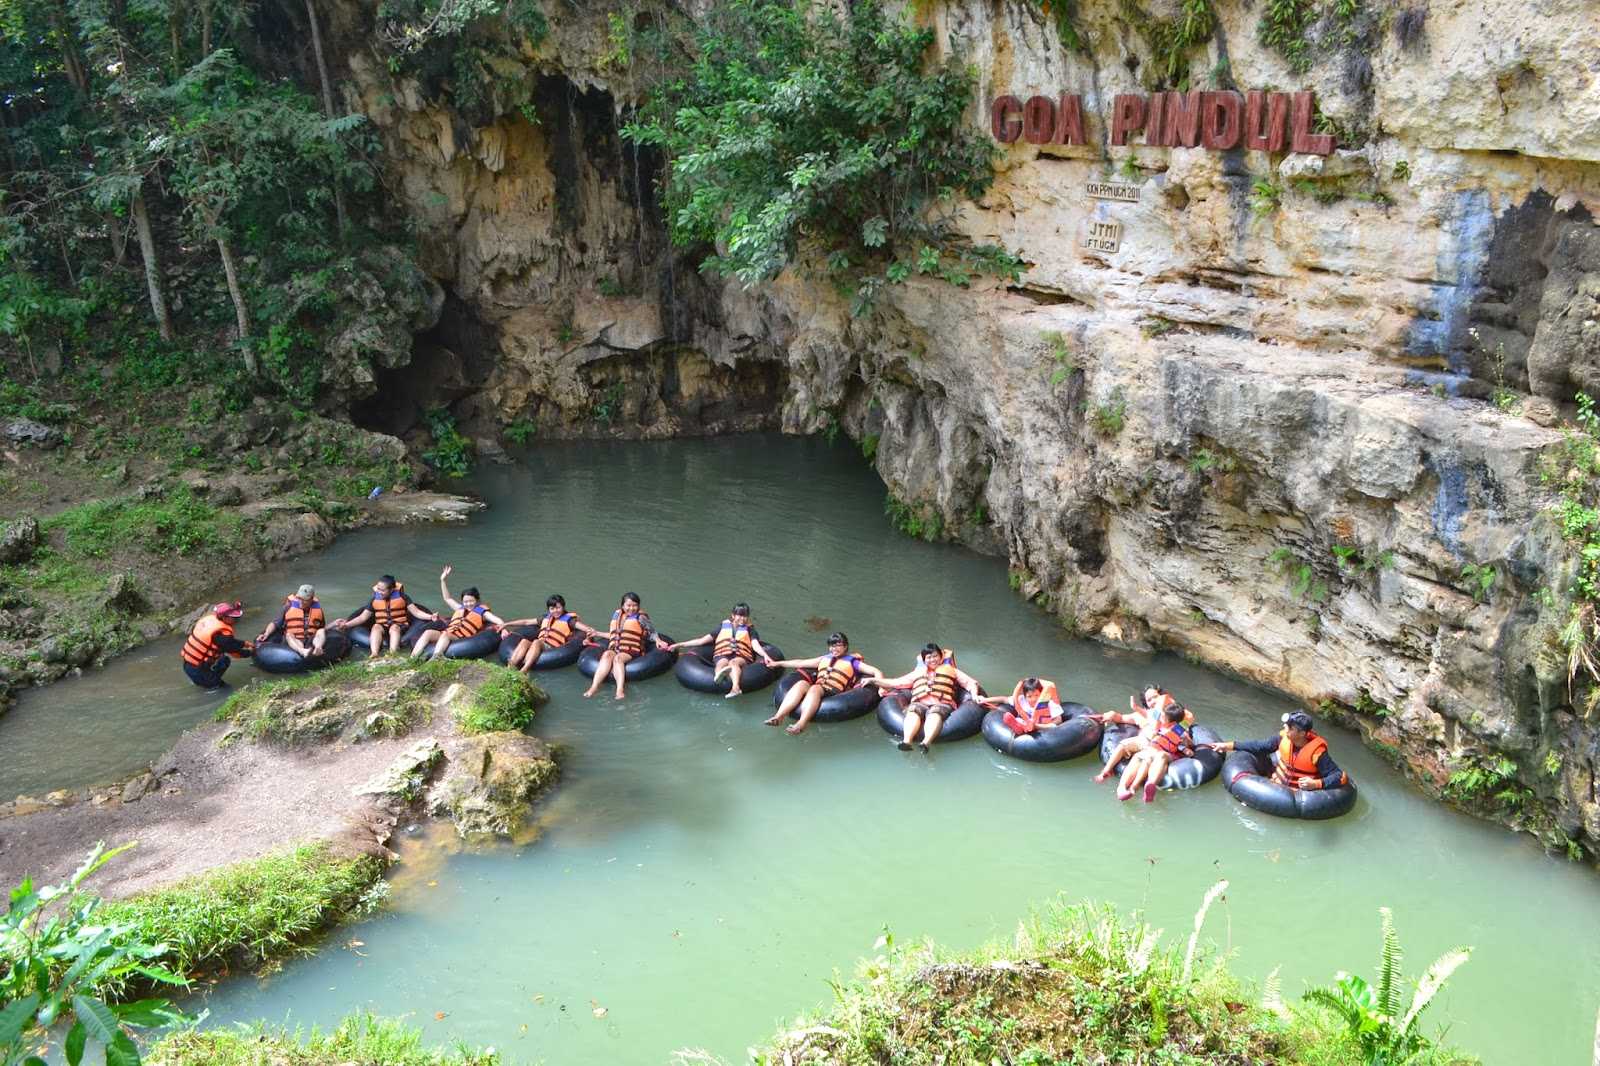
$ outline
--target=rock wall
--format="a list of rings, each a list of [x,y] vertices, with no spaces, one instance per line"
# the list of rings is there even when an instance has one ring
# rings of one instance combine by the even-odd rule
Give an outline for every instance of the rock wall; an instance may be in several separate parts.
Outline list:
[[[1509,757],[1533,800],[1486,810],[1558,844],[1600,849],[1597,733],[1569,706],[1557,614],[1533,595],[1557,579],[1568,552],[1548,520],[1537,468],[1576,389],[1600,387],[1600,11],[1585,0],[1424,0],[1363,4],[1349,20],[1327,13],[1306,31],[1311,68],[1300,74],[1258,40],[1261,6],[1216,0],[1217,30],[1172,73],[1150,57],[1149,27],[1178,13],[1176,0],[1081,0],[1074,8],[1087,51],[1063,48],[1051,17],[1024,0],[959,0],[916,7],[946,49],[980,71],[972,122],[987,127],[986,101],[1001,93],[1082,94],[1088,146],[1006,146],[995,186],[960,222],[975,239],[1002,242],[1029,263],[1021,285],[960,290],[918,279],[894,288],[872,318],[852,319],[836,294],[796,270],[755,294],[710,284],[666,244],[650,185],[658,164],[617,140],[617,105],[638,92],[628,73],[606,68],[603,18],[554,11],[552,36],[524,57],[539,78],[534,108],[477,128],[351,49],[346,90],[379,127],[399,204],[419,222],[428,267],[475,323],[477,351],[427,360],[469,421],[536,420],[540,434],[715,432],[773,424],[806,433],[835,420],[856,438],[877,437],[876,465],[892,492],[974,546],[1007,555],[1023,587],[1079,631],[1122,644],[1168,646],[1296,696],[1358,725],[1383,750],[1437,788],[1451,772]],[[1342,143],[1332,156],[1108,145],[1112,97],[1179,83],[1199,88],[1310,88]],[[1106,255],[1079,247],[1090,221],[1121,222],[1120,249]],[[1109,179],[1138,186],[1136,204],[1089,199],[1084,185]],[[1493,567],[1496,583],[1474,596],[1474,567]]]

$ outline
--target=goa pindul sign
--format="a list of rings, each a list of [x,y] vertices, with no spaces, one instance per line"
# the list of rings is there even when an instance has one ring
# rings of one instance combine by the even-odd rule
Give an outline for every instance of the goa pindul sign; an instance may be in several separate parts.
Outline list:
[[[1288,151],[1329,156],[1335,149],[1335,137],[1313,132],[1315,101],[1311,92],[1199,91],[1115,95],[1109,125],[1111,146],[1128,145],[1133,134],[1143,132],[1143,145],[1224,150],[1239,148],[1271,152]],[[990,106],[993,137],[1005,144],[1021,139],[1033,144],[1086,145],[1081,95],[1062,93],[1058,97],[1002,95]]]

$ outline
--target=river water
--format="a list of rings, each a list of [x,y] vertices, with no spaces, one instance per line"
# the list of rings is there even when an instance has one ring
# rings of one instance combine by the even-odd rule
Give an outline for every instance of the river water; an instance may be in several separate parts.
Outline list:
[[[964,947],[1013,930],[1032,904],[1062,893],[1141,909],[1180,941],[1205,890],[1221,876],[1232,883],[1206,930],[1255,981],[1280,964],[1286,996],[1343,968],[1370,974],[1378,952],[1378,907],[1392,906],[1412,974],[1456,944],[1476,948],[1432,1013],[1453,1019],[1449,1037],[1493,1063],[1586,1063],[1600,992],[1600,886],[1591,872],[1545,856],[1527,840],[1430,804],[1341,729],[1327,729],[1337,759],[1360,783],[1363,799],[1350,817],[1320,824],[1276,820],[1242,809],[1215,782],[1196,792],[1125,804],[1091,781],[1092,760],[1037,766],[1006,759],[976,738],[923,754],[900,754],[870,716],[792,738],[758,723],[770,710],[770,690],[734,702],[686,691],[670,675],[631,685],[626,703],[580,699],[584,679],[573,670],[540,674],[552,697],[534,731],[567,747],[561,784],[540,806],[536,844],[464,850],[435,833],[406,847],[386,913],[335,933],[319,953],[268,977],[227,980],[206,996],[212,1024],[253,1019],[324,1025],[357,1008],[409,1016],[434,1040],[493,1044],[519,1061],[664,1063],[675,1048],[703,1047],[734,1061],[781,1023],[830,999],[829,980],[871,953],[882,931]],[[1162,682],[1225,736],[1269,736],[1288,701],[1167,655],[1126,654],[1067,637],[1055,622],[1008,590],[1002,562],[898,536],[882,517],[883,485],[845,445],[763,436],[663,443],[545,445],[520,466],[483,471],[473,483],[493,507],[466,527],[375,530],[344,537],[329,550],[231,590],[253,606],[246,629],[300,580],[314,581],[325,604],[347,611],[386,569],[435,606],[439,566],[453,562],[452,591],[472,582],[502,615],[536,614],[552,590],[591,621],[603,621],[624,590],[637,590],[659,625],[679,637],[705,632],[736,598],[750,601],[760,633],[795,656],[820,653],[822,636],[805,623],[843,629],[869,661],[901,673],[929,639],[955,646],[963,666],[997,691],[1029,672],[1055,678],[1070,699],[1115,709],[1146,679]],[[183,681],[169,639],[84,677],[29,694],[0,723],[0,795],[78,785],[135,771],[216,705]]]

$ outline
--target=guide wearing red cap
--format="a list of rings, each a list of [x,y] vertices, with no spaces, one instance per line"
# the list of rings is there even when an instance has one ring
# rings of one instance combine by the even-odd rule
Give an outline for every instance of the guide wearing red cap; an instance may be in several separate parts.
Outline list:
[[[184,672],[194,684],[210,691],[227,686],[223,676],[230,663],[230,656],[245,656],[253,653],[254,644],[236,639],[232,623],[243,616],[242,602],[234,601],[217,603],[195,623],[182,646],[181,655]]]

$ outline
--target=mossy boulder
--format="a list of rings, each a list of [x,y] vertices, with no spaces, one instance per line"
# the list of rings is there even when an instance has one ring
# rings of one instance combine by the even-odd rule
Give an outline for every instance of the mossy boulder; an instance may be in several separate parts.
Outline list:
[[[449,818],[463,838],[487,834],[512,836],[521,828],[532,799],[557,775],[556,761],[547,746],[537,739],[518,732],[500,732],[462,738],[447,747],[445,768],[441,779],[431,788],[428,800],[430,814]]]

